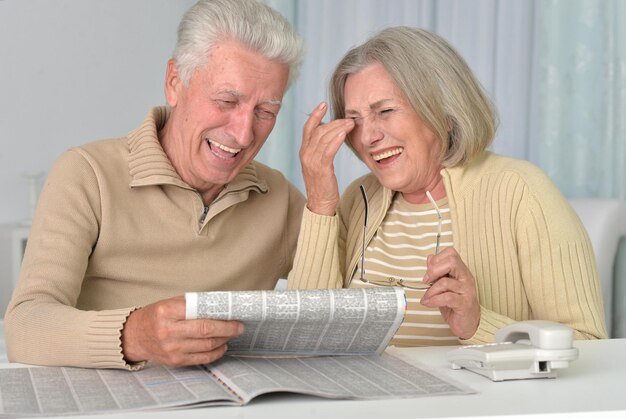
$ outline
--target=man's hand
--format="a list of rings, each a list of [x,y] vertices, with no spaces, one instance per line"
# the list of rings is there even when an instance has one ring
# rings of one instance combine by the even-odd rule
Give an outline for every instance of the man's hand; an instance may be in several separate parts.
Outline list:
[[[303,177],[307,193],[307,208],[316,214],[334,216],[339,200],[339,193],[337,181],[334,170],[334,159],[347,134],[354,128],[354,122],[350,119],[338,119],[326,124],[321,122],[327,110],[327,104],[323,102],[315,108],[304,125],[300,155]]]
[[[425,293],[421,300],[422,305],[433,308],[438,307],[444,319],[448,324],[455,335],[462,339],[469,339],[474,335],[478,327],[480,319],[480,307],[477,294],[475,279],[454,248],[447,248],[437,255],[429,255],[427,261],[427,268],[423,281],[432,284],[431,288]]]
[[[147,360],[170,366],[194,365],[210,363],[218,359],[225,353],[227,348],[226,343],[230,338],[240,335],[244,329],[242,323],[235,321],[226,321],[203,319],[185,320],[185,297],[176,297],[157,302],[132,312],[125,323],[122,333],[122,351],[127,362],[135,362]]]

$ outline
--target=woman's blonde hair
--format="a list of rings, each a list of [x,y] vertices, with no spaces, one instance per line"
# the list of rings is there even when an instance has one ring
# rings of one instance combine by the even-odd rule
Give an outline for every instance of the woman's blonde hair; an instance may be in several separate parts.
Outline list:
[[[345,83],[348,77],[375,63],[382,65],[417,113],[441,141],[442,147],[441,163],[445,168],[464,165],[477,155],[487,149],[493,140],[497,125],[497,116],[492,104],[463,58],[440,36],[422,29],[407,27],[392,27],[379,32],[364,43],[347,52],[333,73],[330,86],[330,95],[334,118],[344,118],[345,101],[344,94]]]

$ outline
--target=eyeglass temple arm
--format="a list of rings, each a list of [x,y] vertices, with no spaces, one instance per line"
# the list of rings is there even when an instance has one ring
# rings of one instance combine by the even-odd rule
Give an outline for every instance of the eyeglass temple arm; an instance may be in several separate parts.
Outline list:
[[[363,185],[360,185],[359,188],[361,192],[364,203],[364,208],[365,206],[364,213],[364,225],[366,228],[368,221],[368,199]]]
[[[368,221],[368,201],[364,186],[360,184],[359,188],[361,192],[364,204],[364,219],[363,232],[362,247],[361,264],[361,268],[360,279],[365,281],[364,276],[365,276],[364,259],[365,254],[366,236]]]
[[[439,252],[440,241],[442,224],[442,218],[440,210],[438,206],[432,196],[430,192],[431,191],[426,191],[427,198],[428,198],[431,203],[434,207],[437,215],[438,221],[438,229],[436,239],[436,243],[435,254],[436,256]]]

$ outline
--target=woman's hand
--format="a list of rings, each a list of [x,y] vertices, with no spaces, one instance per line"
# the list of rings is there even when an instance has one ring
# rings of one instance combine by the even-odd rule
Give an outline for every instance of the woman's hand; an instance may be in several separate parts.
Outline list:
[[[334,216],[339,200],[339,193],[337,181],[334,171],[334,159],[347,134],[354,128],[354,121],[350,119],[339,119],[326,124],[321,122],[327,110],[328,105],[322,101],[311,114],[304,125],[300,155],[303,177],[307,193],[307,208],[316,214]]]
[[[422,305],[432,308],[438,307],[443,317],[455,335],[462,339],[469,339],[474,335],[478,327],[480,319],[480,307],[477,295],[475,279],[454,248],[447,248],[437,255],[429,255],[427,261],[427,268],[423,281],[432,284],[431,288],[427,290],[421,300]]]

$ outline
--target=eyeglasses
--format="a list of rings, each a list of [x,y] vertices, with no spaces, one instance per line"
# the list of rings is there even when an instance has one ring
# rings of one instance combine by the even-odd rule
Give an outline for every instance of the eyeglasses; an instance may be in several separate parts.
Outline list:
[[[374,281],[365,279],[365,269],[364,265],[365,259],[366,236],[368,221],[369,204],[364,185],[359,186],[364,203],[364,219],[362,241],[361,267],[359,280],[364,283],[372,284],[382,286],[397,286],[409,289],[422,290],[430,288],[431,284],[417,283],[408,283],[404,280],[400,278],[389,277],[385,280]],[[442,225],[442,218],[440,210],[429,191],[427,191],[426,194],[429,200],[434,207],[438,220],[438,228],[436,238],[435,254],[438,254],[439,250]]]

